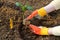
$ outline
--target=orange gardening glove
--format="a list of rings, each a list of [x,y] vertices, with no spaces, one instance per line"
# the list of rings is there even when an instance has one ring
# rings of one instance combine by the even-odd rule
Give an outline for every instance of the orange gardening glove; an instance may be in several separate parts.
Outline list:
[[[41,8],[32,12],[31,15],[28,16],[27,19],[30,20],[35,16],[38,15],[41,17],[45,17],[43,16],[47,15],[47,13],[45,9],[44,8],[44,7]]]
[[[34,16],[39,15],[41,17],[43,17],[47,14],[45,9],[43,8],[45,7],[41,8],[38,10],[33,11],[31,14],[31,16],[30,14],[27,18],[26,17],[23,21],[24,26],[26,23],[26,21],[31,20]]]
[[[34,25],[30,24],[29,26],[31,30],[34,34],[40,35],[40,33],[41,29]]]
[[[28,23],[26,22],[30,22],[28,21],[34,17],[34,16],[38,14],[37,10],[36,9],[33,13],[32,11],[32,14],[28,16],[28,17],[23,20],[23,24],[26,25]]]
[[[41,35],[48,35],[48,28],[44,27],[40,27],[40,28],[34,25],[30,24],[29,26],[31,30],[34,34]]]
[[[27,20],[31,20],[32,18],[38,14],[38,10],[36,10],[32,12],[31,15],[30,14],[27,18]]]

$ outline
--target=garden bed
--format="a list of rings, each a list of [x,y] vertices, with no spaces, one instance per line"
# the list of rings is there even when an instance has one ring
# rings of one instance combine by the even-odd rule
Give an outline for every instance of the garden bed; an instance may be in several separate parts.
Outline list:
[[[36,10],[34,9],[38,9],[44,6],[45,6],[51,2],[53,0],[0,0],[0,40],[60,40],[60,37],[52,36],[40,36],[32,33],[29,28],[28,26],[23,25],[23,23],[22,23],[24,18],[23,17],[23,13],[25,17],[25,18],[29,15],[31,14],[29,13],[33,12],[29,10],[24,11],[26,12],[22,12],[22,10],[18,7],[15,6],[17,5],[13,4],[18,1],[19,2],[20,2],[24,5],[27,3],[32,6],[34,10],[33,11]],[[40,20],[36,18],[32,19],[31,20],[31,24],[33,24],[37,26],[41,26],[52,27],[60,25],[60,11],[59,10],[57,11],[51,12],[51,13],[40,19]],[[13,29],[10,29],[10,18],[12,18],[13,22]],[[31,3],[32,3],[32,4],[31,5]]]

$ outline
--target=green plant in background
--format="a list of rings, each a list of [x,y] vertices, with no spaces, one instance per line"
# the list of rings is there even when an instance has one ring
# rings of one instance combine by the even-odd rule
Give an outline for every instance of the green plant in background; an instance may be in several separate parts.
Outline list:
[[[15,5],[18,6],[22,7],[23,5],[21,3],[17,2],[16,1]]]
[[[22,5],[22,3],[16,2],[15,5],[21,8],[21,9],[24,13],[26,10],[25,6]]]
[[[21,8],[21,9],[23,13],[22,15],[24,20],[25,15],[24,17],[24,12],[27,10],[33,10],[33,7],[27,4],[25,5],[21,4],[23,3],[16,2],[15,5]]]
[[[33,10],[33,7],[29,5],[26,4],[25,6],[27,10]]]
[[[15,5],[20,7],[23,12],[25,12],[27,10],[33,10],[33,7],[29,5],[25,4],[27,5],[22,5],[21,3],[17,2],[16,1]]]

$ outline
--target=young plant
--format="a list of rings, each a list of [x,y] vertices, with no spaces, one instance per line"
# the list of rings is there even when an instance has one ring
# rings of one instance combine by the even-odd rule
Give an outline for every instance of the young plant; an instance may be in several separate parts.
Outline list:
[[[17,2],[16,1],[15,5],[21,8],[21,9],[24,13],[26,10],[33,10],[33,7],[29,5],[25,4],[27,5],[22,5],[21,3]]]
[[[26,10],[25,5],[24,7],[21,3],[17,2],[16,1],[15,5],[21,8],[21,9],[24,13]]]
[[[17,2],[16,1],[15,5],[21,8],[21,9],[23,13],[22,15],[24,20],[24,12],[27,10],[33,10],[33,7],[29,5],[25,4],[27,5],[22,5],[21,3]]]

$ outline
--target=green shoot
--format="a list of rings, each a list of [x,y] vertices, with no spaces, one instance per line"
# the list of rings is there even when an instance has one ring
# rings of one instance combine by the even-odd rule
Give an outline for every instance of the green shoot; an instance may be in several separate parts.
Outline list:
[[[29,5],[25,5],[26,9],[29,10],[33,10],[33,7]]]
[[[16,1],[15,5],[21,7],[23,6],[21,3],[17,2]]]

